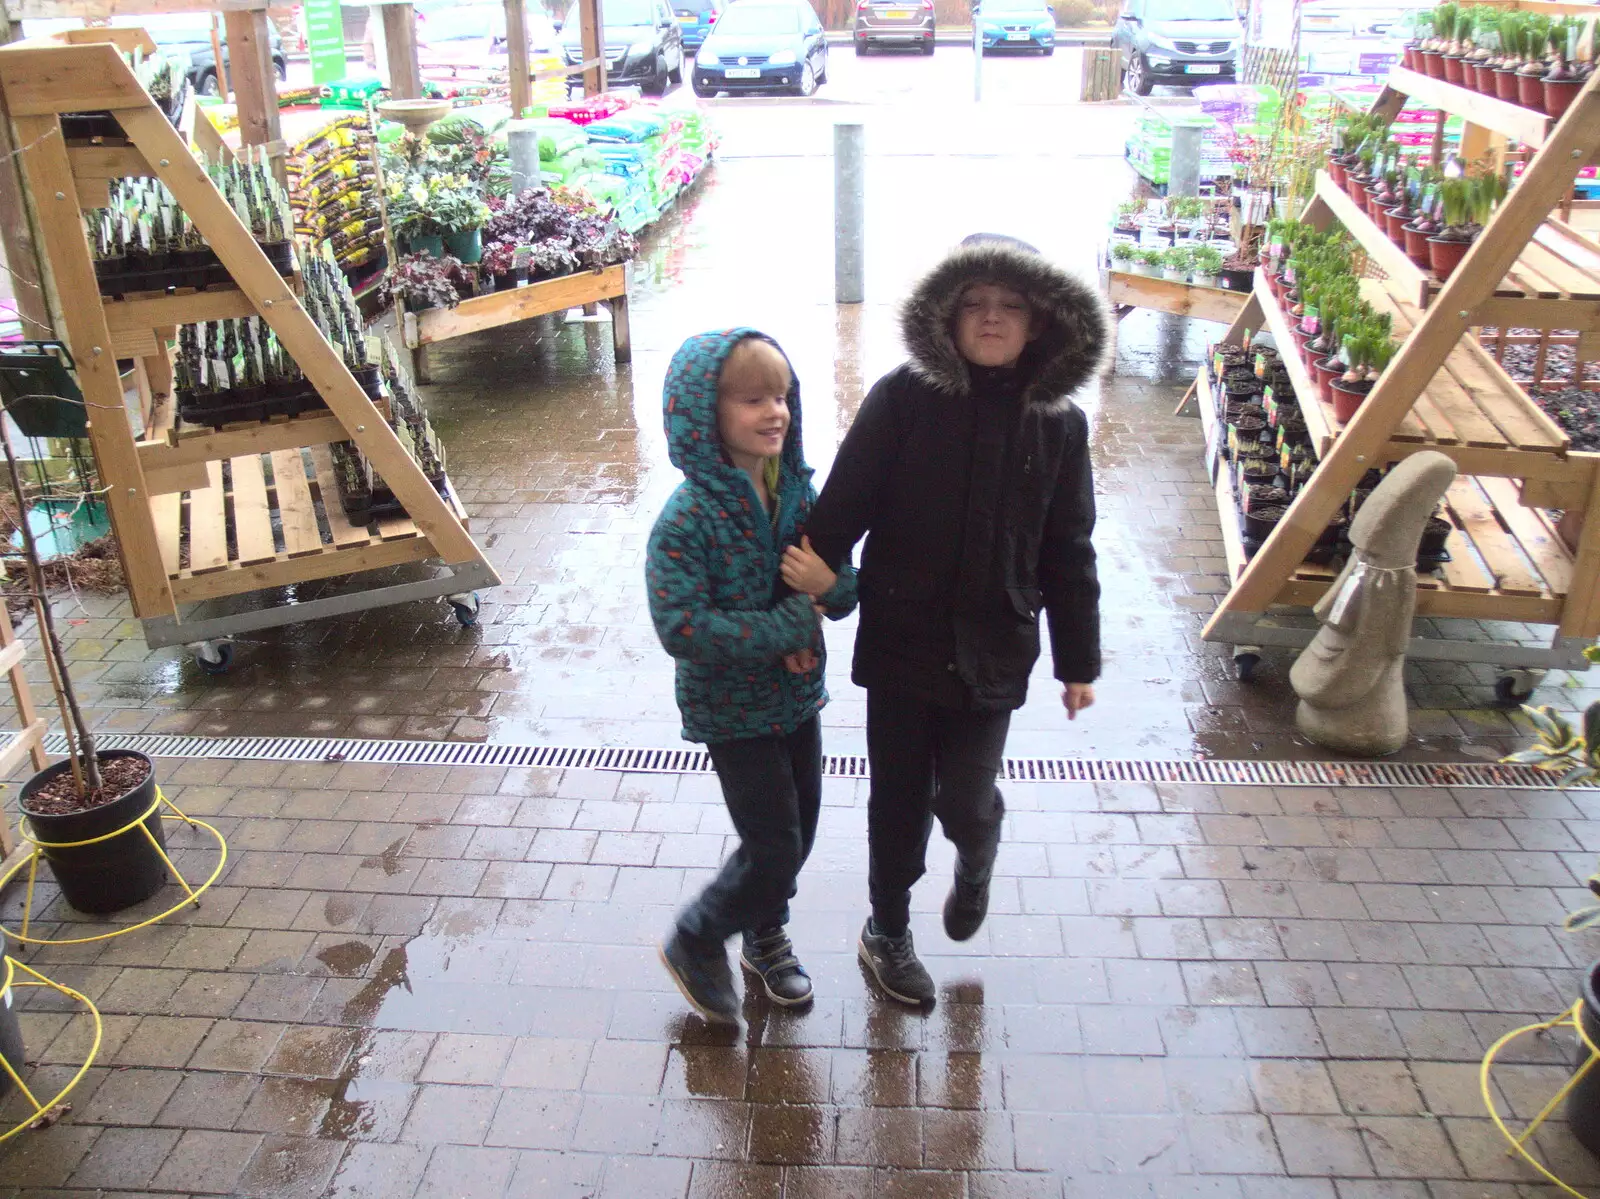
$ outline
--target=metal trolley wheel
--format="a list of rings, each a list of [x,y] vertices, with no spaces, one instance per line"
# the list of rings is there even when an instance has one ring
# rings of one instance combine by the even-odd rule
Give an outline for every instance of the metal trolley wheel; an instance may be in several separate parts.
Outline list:
[[[230,639],[203,641],[195,644],[193,654],[195,662],[205,673],[213,675],[222,675],[230,669],[234,656],[234,644]]]
[[[446,597],[460,626],[464,628],[473,628],[478,624],[481,602],[477,592],[455,594]]]

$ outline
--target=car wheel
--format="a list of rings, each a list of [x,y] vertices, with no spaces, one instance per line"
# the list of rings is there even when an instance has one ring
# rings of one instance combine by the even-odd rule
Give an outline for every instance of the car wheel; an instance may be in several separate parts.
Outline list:
[[[870,44],[864,40],[856,41],[854,48],[855,53],[858,57],[865,56],[870,53]]]
[[[641,89],[645,94],[658,97],[664,95],[668,88],[669,84],[668,70],[664,59],[658,57],[654,74],[645,82]]]
[[[1045,57],[1053,56],[1055,50],[1055,46],[1053,43],[1043,47],[1042,52]]]
[[[828,76],[827,57],[825,48],[821,56],[821,65],[816,77],[816,82],[819,86],[826,83]]]
[[[275,60],[275,71],[277,78],[280,82],[286,82],[287,78],[287,66],[285,60]]]
[[[1149,96],[1153,87],[1153,82],[1149,74],[1148,67],[1142,54],[1135,52],[1130,59],[1125,75],[1124,86],[1126,90],[1140,96]]]
[[[693,83],[692,88],[695,95],[702,98],[711,98],[717,94],[717,89],[704,86],[698,83]]]
[[[796,87],[796,94],[803,97],[809,97],[815,93],[817,85],[817,79],[814,67],[809,59],[802,63],[799,83]]]
[[[681,59],[678,67],[667,72],[667,80],[671,86],[677,86],[682,84],[683,80],[683,69]]]
[[[220,95],[220,87],[215,69],[207,69],[202,73],[196,89],[199,95],[211,97]]]

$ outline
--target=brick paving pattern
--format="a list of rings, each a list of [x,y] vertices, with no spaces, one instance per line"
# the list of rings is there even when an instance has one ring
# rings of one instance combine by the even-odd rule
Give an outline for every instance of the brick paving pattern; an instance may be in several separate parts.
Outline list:
[[[991,918],[971,943],[948,943],[937,919],[951,861],[938,838],[912,924],[942,993],[927,1017],[873,998],[852,954],[865,900],[865,785],[830,780],[819,839],[795,906],[794,939],[818,986],[813,1010],[791,1014],[748,1000],[744,1035],[712,1032],[689,1014],[654,958],[653,942],[728,847],[729,827],[712,779],[599,772],[162,761],[167,793],[231,837],[228,872],[200,910],[110,943],[28,951],[23,959],[94,998],[105,1013],[106,1041],[66,1120],[0,1150],[0,1195],[362,1196],[947,1197],[1205,1196],[1235,1199],[1511,1199],[1543,1193],[1505,1152],[1477,1097],[1477,1060],[1499,1034],[1568,1006],[1593,946],[1558,929],[1593,862],[1595,795],[1458,790],[1014,785]],[[48,995],[21,997],[35,1089],[58,1087],[86,1051],[86,1025]],[[1529,1118],[1568,1075],[1569,1046],[1525,1042],[1495,1079],[1501,1110]],[[1555,1122],[1538,1140],[1556,1171],[1578,1186],[1600,1182],[1600,1170]],[[41,928],[80,936],[99,927],[52,905]],[[12,887],[0,908],[14,922],[21,890]]]

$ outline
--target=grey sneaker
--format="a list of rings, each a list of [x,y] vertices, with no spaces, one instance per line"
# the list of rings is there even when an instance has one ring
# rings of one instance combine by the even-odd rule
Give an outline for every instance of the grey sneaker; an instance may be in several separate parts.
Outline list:
[[[924,1007],[931,1005],[935,998],[935,987],[931,977],[916,955],[910,929],[896,938],[877,931],[870,917],[863,929],[858,945],[858,956],[871,972],[880,988],[891,998],[911,1006]]]
[[[740,1005],[725,951],[720,945],[712,949],[691,941],[675,930],[660,947],[660,957],[684,998],[708,1023],[738,1026]]]
[[[754,932],[745,932],[742,939],[741,960],[742,966],[762,982],[766,995],[772,1002],[785,1006],[798,1006],[810,1002],[813,996],[813,987],[808,975],[795,956],[792,943],[781,925]]]

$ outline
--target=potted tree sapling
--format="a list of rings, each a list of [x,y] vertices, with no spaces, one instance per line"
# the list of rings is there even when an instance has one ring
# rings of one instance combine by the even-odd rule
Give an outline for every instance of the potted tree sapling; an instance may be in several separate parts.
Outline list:
[[[152,762],[144,754],[129,750],[99,750],[79,703],[71,675],[71,663],[58,636],[31,521],[19,521],[27,587],[62,721],[68,757],[35,774],[22,788],[18,799],[27,824],[65,899],[75,910],[97,914],[112,913],[146,900],[164,885],[168,876],[159,794]],[[0,443],[5,455],[8,480],[18,511],[26,514],[29,505],[7,430],[0,422]]]

